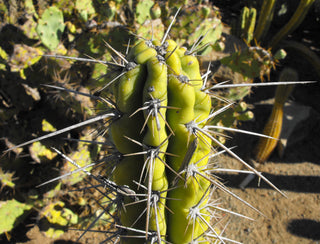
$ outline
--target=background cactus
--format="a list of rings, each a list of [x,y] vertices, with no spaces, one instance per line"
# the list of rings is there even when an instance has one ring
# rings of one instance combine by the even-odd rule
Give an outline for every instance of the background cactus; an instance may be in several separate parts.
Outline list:
[[[234,34],[244,39],[249,46],[253,41],[262,43],[268,47],[267,50],[259,46],[251,47],[242,51],[237,51],[231,56],[226,57],[221,60],[221,63],[226,65],[236,72],[244,72],[246,80],[254,79],[257,74],[252,70],[257,70],[260,65],[260,80],[263,80],[263,75],[267,75],[269,80],[271,70],[279,60],[284,59],[286,55],[284,50],[278,48],[283,48],[290,51],[291,47],[296,52],[300,52],[313,67],[318,74],[318,68],[320,64],[318,56],[302,44],[298,44],[293,41],[283,41],[286,37],[296,29],[302,22],[315,0],[305,0],[299,1],[297,8],[287,23],[281,27],[279,31],[273,36],[266,38],[275,14],[276,4],[276,0],[265,0],[261,2],[261,7],[257,23],[255,26],[256,16],[256,8],[259,4],[251,4],[250,10],[247,6],[243,7],[241,15],[238,20],[241,24],[232,30]],[[265,134],[277,138],[280,136],[282,125],[282,107],[293,88],[289,84],[288,87],[278,87],[277,89],[274,107],[272,115],[267,123],[263,132]],[[255,151],[255,157],[258,162],[265,162],[277,144],[275,140],[263,138],[261,138]],[[279,103],[280,96],[284,99],[283,104]],[[244,57],[249,54],[249,59]],[[245,61],[240,61],[243,57]],[[278,14],[280,15],[280,10]]]
[[[64,22],[63,15],[61,11],[57,8],[55,7],[51,7],[47,9],[46,9],[39,20],[36,29],[39,36],[43,44],[51,50],[55,49],[58,46],[60,39],[65,27]]]
[[[255,8],[251,8],[245,7],[242,9],[241,18],[240,32],[238,35],[248,43],[250,43],[253,39],[254,30],[256,21],[256,10]]]
[[[261,139],[258,143],[255,150],[255,158],[258,163],[264,163],[268,158],[277,145],[277,141],[280,137],[282,125],[283,117],[283,108],[286,101],[294,88],[294,85],[289,85],[285,86],[278,86],[275,93],[275,100],[272,111],[270,117],[265,126],[263,133],[271,136],[276,139]],[[298,75],[296,71],[288,68],[282,70],[281,75],[280,73],[279,81],[285,81],[298,80]]]
[[[223,48],[223,43],[221,40],[223,27],[219,10],[214,7],[211,8],[210,6],[203,4],[192,4],[192,1],[188,7],[182,4],[181,14],[177,16],[176,24],[171,28],[173,28],[171,32],[170,37],[176,41],[178,45],[182,45],[189,49],[189,53],[197,53],[200,55],[206,55],[213,51],[221,51]],[[162,18],[162,22],[168,27],[175,12],[176,12],[177,8],[170,8],[170,2],[168,7],[166,4],[162,8],[163,15]]]
[[[23,221],[24,217],[26,216],[25,212],[28,212],[32,207],[32,206],[28,204],[22,203],[14,199],[13,200],[3,201],[0,202],[0,215],[3,216],[7,216],[3,220],[0,225],[0,232],[1,234],[6,233],[8,233],[13,227],[18,225],[19,223]]]

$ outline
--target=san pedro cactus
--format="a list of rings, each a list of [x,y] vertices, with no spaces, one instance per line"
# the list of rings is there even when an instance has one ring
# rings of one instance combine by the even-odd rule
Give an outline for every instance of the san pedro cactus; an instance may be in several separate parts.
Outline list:
[[[212,189],[216,187],[221,188],[228,192],[211,174],[212,168],[209,164],[209,158],[216,153],[213,145],[218,145],[240,160],[244,164],[269,183],[262,175],[247,164],[228,149],[212,135],[212,129],[218,128],[209,124],[210,120],[216,115],[228,108],[230,104],[220,110],[212,112],[211,97],[205,86],[206,75],[201,76],[199,63],[196,57],[172,40],[166,40],[167,32],[161,42],[156,40],[141,40],[131,48],[126,57],[114,50],[117,55],[123,62],[119,64],[112,64],[121,70],[112,75],[115,77],[107,86],[112,83],[114,96],[113,111],[109,117],[111,139],[121,156],[113,171],[112,181],[103,182],[107,186],[112,187],[117,194],[118,214],[115,224],[121,234],[122,243],[141,243],[141,239],[151,243],[210,243],[214,240],[221,241],[220,231],[215,225],[211,225],[211,217],[216,217],[212,212],[218,210],[210,201]],[[100,91],[100,97],[110,97],[109,91]]]
[[[193,55],[185,55],[186,50],[177,46],[173,39],[161,42],[141,40],[133,47],[128,55],[126,69],[120,79],[116,81],[113,87],[119,118],[113,121],[110,128],[113,142],[123,157],[115,169],[114,180],[119,185],[125,185],[138,194],[143,194],[146,190],[146,200],[142,203],[135,203],[132,197],[125,197],[124,202],[129,205],[125,210],[121,211],[120,218],[123,225],[139,230],[145,230],[146,237],[150,238],[151,233],[155,233],[156,239],[167,240],[173,243],[188,243],[203,236],[209,227],[205,224],[210,222],[208,211],[205,206],[208,199],[208,190],[210,183],[207,179],[206,167],[211,149],[211,139],[205,135],[198,136],[195,129],[204,127],[211,109],[211,99],[209,95],[202,91],[203,81],[200,74],[198,61]],[[131,239],[124,237],[124,243],[140,243],[137,236]],[[129,234],[135,236],[137,232]]]

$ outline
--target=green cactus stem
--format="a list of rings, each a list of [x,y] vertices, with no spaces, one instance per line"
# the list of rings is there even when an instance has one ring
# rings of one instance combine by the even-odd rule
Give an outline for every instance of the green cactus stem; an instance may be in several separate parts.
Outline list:
[[[275,48],[283,38],[293,32],[301,23],[304,19],[310,8],[314,2],[314,0],[301,0],[299,5],[297,9],[287,24],[284,26],[282,28],[272,39],[269,45],[270,47]]]
[[[131,49],[126,57],[116,52],[123,62],[118,65],[120,69],[118,79],[112,80],[115,99],[115,106],[118,110],[119,118],[112,119],[110,130],[113,143],[122,156],[115,168],[113,176],[114,183],[118,186],[126,186],[130,193],[122,195],[124,207],[118,210],[121,225],[116,226],[122,231],[126,231],[122,238],[122,243],[141,243],[142,237],[147,242],[166,243],[190,243],[198,241],[205,243],[211,243],[213,237],[220,239],[219,228],[210,224],[213,209],[210,199],[213,186],[222,187],[210,174],[209,157],[215,150],[212,145],[219,145],[234,156],[236,156],[212,135],[212,129],[217,128],[208,124],[210,120],[228,107],[212,112],[211,96],[204,90],[204,77],[201,76],[199,63],[196,57],[192,55],[184,48],[179,47],[175,41],[163,39],[162,41],[139,40]],[[241,162],[250,167],[242,160]],[[211,239],[208,239],[208,232]]]
[[[276,0],[264,0],[262,4],[256,28],[254,34],[254,39],[256,39],[258,41],[266,35],[268,31],[273,18],[274,11],[275,7],[275,4]]]
[[[124,61],[124,69],[119,73],[120,78],[114,82],[113,87],[116,107],[119,111],[120,117],[112,121],[110,129],[112,140],[116,148],[123,156],[115,169],[113,176],[115,183],[121,186],[125,185],[138,195],[145,195],[145,200],[137,202],[132,196],[124,196],[125,209],[120,211],[121,224],[127,228],[131,228],[123,239],[123,243],[141,243],[141,231],[147,240],[168,241],[174,243],[188,243],[197,239],[205,240],[205,231],[210,228],[210,211],[207,207],[208,197],[208,190],[211,186],[207,166],[211,149],[211,139],[203,133],[198,133],[197,129],[201,130],[207,122],[211,109],[211,97],[203,91],[203,80],[201,76],[199,63],[195,56],[188,55],[185,48],[179,48],[175,41],[165,39],[161,42],[141,40],[134,45]],[[216,228],[211,229],[216,232]]]
[[[287,50],[289,50],[298,53],[308,61],[312,66],[314,71],[317,73],[318,77],[320,77],[320,59],[318,55],[313,51],[309,48],[307,47],[303,44],[299,42],[293,41],[283,41],[281,46]]]
[[[255,150],[255,157],[256,161],[260,163],[264,163],[269,157],[275,148],[277,144],[281,134],[283,118],[283,108],[285,103],[292,91],[295,85],[288,85],[286,86],[278,86],[276,90],[275,96],[275,100],[271,114],[267,122],[263,131],[263,135],[264,134],[269,136],[273,138],[260,138]],[[293,81],[299,79],[296,71],[290,68],[286,68],[280,73],[279,81]]]
[[[256,20],[256,10],[255,8],[251,8],[245,7],[242,9],[241,20],[241,37],[248,43],[250,43],[251,42],[253,38],[253,34],[255,26]]]

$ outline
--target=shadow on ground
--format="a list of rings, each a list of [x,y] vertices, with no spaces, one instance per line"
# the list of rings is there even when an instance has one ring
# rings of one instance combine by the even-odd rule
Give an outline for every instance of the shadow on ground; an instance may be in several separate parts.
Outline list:
[[[287,229],[291,234],[310,239],[316,240],[320,240],[320,222],[308,219],[292,219],[288,224]]]

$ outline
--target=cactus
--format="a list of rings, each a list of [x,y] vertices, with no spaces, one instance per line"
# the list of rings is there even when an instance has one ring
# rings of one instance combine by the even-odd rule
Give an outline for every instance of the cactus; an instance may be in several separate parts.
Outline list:
[[[304,19],[310,8],[313,4],[315,0],[301,0],[299,4],[299,5],[291,18],[287,24],[282,27],[279,31],[272,39],[269,44],[269,46],[273,48],[277,47],[280,41],[285,37],[291,33],[301,24]]]
[[[267,50],[261,47],[257,46],[253,46],[236,52],[232,54],[221,59],[220,62],[224,65],[228,66],[235,72],[242,74],[244,78],[244,80],[249,81],[253,81],[254,78],[259,78],[262,80],[264,79],[263,76],[266,75],[269,77],[271,70],[275,65],[277,60],[275,60],[270,50]]]
[[[14,199],[6,201],[0,201],[0,216],[3,216],[0,225],[0,234],[5,233],[11,231],[12,228],[22,222],[24,215],[25,217],[25,212],[28,212],[32,207],[32,206],[28,204],[22,203]]]
[[[274,15],[275,5],[276,0],[264,0],[262,4],[260,12],[259,17],[256,28],[254,34],[254,38],[258,41],[262,39],[267,33],[268,31]]]
[[[70,157],[70,159],[75,160],[82,168],[86,165],[91,164],[92,159],[91,158],[90,152],[88,149],[88,144],[83,142],[80,142],[77,150],[72,152],[68,157]],[[62,180],[63,183],[67,185],[73,185],[83,180],[84,176],[81,172],[77,173],[76,173],[69,177]],[[70,172],[76,169],[76,166],[71,165],[67,162],[66,162],[63,167],[61,173],[62,175],[68,172]],[[90,139],[88,138],[82,137],[84,138],[80,138],[80,140],[84,140],[86,139]],[[90,171],[92,167],[86,169],[86,170]]]
[[[250,43],[251,42],[253,38],[253,34],[255,26],[256,18],[256,10],[255,8],[251,8],[245,7],[242,9],[241,22],[241,28],[240,26],[241,32],[241,37],[248,43]]]
[[[154,4],[155,3],[151,0],[146,0],[144,1],[139,1],[137,5],[136,6],[136,19],[137,23],[142,24],[144,23],[146,19],[150,19],[151,12],[151,8]]]
[[[64,228],[69,225],[72,224],[76,224],[78,221],[78,216],[71,211],[70,209],[66,208],[64,203],[60,201],[57,201],[52,203],[48,205],[41,211],[40,216],[44,218],[41,220],[43,227],[44,225],[47,229],[44,233],[49,237],[53,238],[57,238],[58,237],[64,233]]]
[[[2,189],[7,186],[13,189],[14,189],[15,185],[15,183],[13,181],[13,177],[14,173],[8,172],[3,172],[3,171],[0,167],[0,179],[1,187],[0,189]]]
[[[31,66],[39,61],[43,52],[41,49],[30,47],[26,45],[23,45],[17,44],[15,45],[14,46],[14,50],[13,54],[10,58],[9,63],[11,70],[11,72],[19,72],[21,77],[21,78],[26,79],[24,72],[25,69]]]
[[[210,51],[214,50],[216,51],[221,49],[219,42],[222,35],[222,30],[223,26],[221,20],[220,13],[213,7],[203,4],[196,4],[192,2],[186,7],[181,10],[182,13],[177,17],[177,25],[172,26],[171,38],[176,40],[177,44],[186,46],[189,50],[190,53],[197,53],[203,55],[210,53]],[[168,16],[163,16],[162,20],[164,24],[168,27],[170,22]],[[172,9],[167,9],[162,11],[172,14]],[[177,3],[171,3],[174,4],[179,4]],[[170,1],[169,6],[170,8]]]
[[[149,232],[154,233],[158,242],[166,238],[169,242],[178,243],[187,243],[195,239],[203,238],[204,230],[210,227],[205,227],[209,217],[201,217],[207,215],[209,210],[205,208],[208,198],[207,194],[210,182],[204,178],[209,178],[206,167],[211,148],[210,149],[211,139],[205,135],[198,136],[196,130],[203,127],[211,109],[211,101],[210,96],[202,91],[203,82],[200,75],[198,60],[193,56],[185,55],[185,50],[178,47],[174,41],[170,40],[161,43],[141,41],[132,48],[128,56],[128,63],[134,67],[126,72],[114,86],[115,100],[121,116],[111,123],[111,131],[112,139],[116,147],[124,156],[116,168],[114,178],[117,185],[126,185],[137,193],[147,191],[146,204],[135,204],[130,198],[126,197],[123,202],[133,204],[120,215],[122,225],[145,231],[147,238],[151,238]],[[186,158],[188,148],[194,148],[193,153]],[[165,213],[166,205],[175,214]],[[137,209],[147,209],[144,217]],[[193,165],[194,173],[187,171]],[[138,154],[145,154],[144,158]]]
[[[75,8],[78,12],[80,16],[81,19],[85,22],[87,22],[90,15],[93,15],[95,12],[95,10],[93,6],[93,2],[89,0],[77,0],[75,4]]]
[[[38,24],[36,28],[38,35],[39,35],[42,42],[45,46],[51,50],[54,50],[58,45],[60,41],[60,39],[65,27],[64,22],[62,11],[55,7],[51,7],[47,9],[46,9],[39,20],[38,19]]]
[[[281,132],[282,128],[283,116],[283,111],[284,105],[286,101],[291,93],[295,85],[288,85],[286,86],[278,86],[276,90],[275,96],[275,100],[271,114],[262,133],[270,136],[275,139],[265,138],[261,138],[257,144],[255,151],[255,158],[258,163],[264,163],[272,153],[276,146],[280,137]],[[282,70],[278,81],[287,81],[298,80],[298,75],[296,71],[290,68],[286,68]]]

